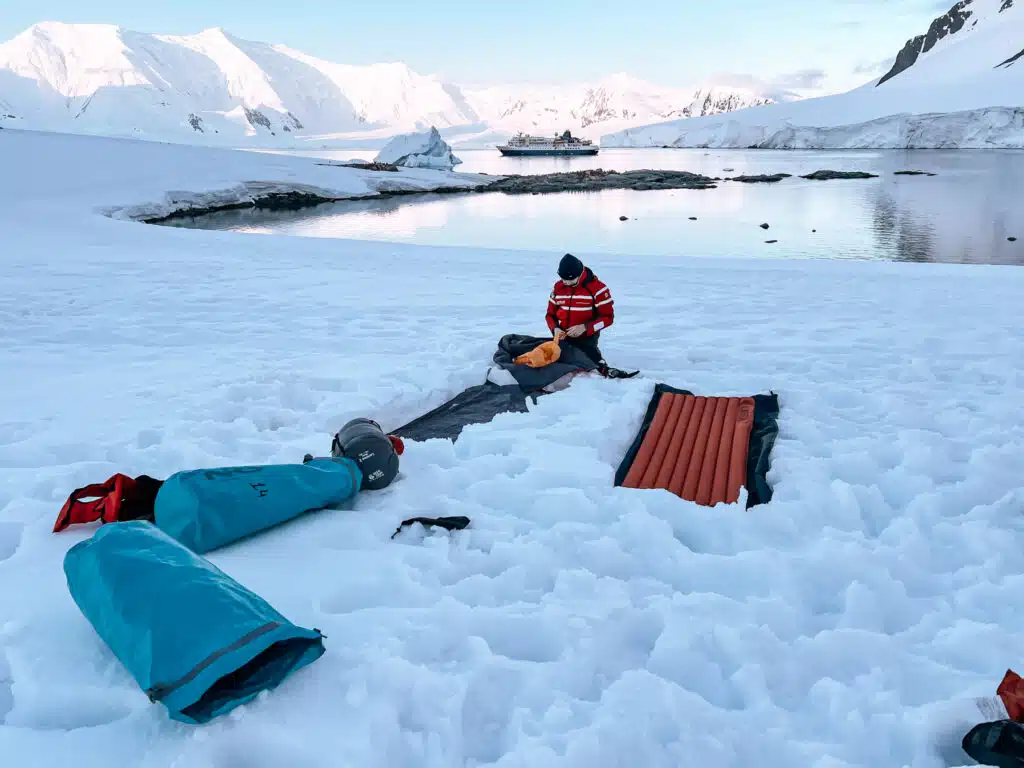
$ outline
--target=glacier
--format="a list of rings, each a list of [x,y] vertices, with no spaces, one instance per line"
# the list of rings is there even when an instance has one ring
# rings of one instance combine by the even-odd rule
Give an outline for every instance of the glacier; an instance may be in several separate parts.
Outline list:
[[[923,49],[931,39],[929,50],[918,53],[909,67],[903,62],[892,72],[846,93],[744,109],[723,115],[660,122],[645,126],[635,126],[601,135],[602,147],[672,147],[848,149],[853,148],[1021,148],[1024,144],[1021,128],[1021,110],[1024,106],[1024,57],[1014,59],[1024,49],[1024,9],[1006,0],[965,0],[932,24],[931,36],[914,44]]]

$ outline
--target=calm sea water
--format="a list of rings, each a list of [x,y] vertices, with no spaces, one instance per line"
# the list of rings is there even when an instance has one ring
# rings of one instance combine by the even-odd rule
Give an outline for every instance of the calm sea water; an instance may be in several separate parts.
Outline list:
[[[615,191],[518,196],[499,194],[430,195],[324,205],[298,212],[231,211],[175,222],[177,226],[316,237],[365,239],[414,243],[600,253],[667,254],[710,256],[752,255],[765,258],[836,258],[969,263],[1024,264],[1024,151],[814,151],[607,149],[594,158],[504,158],[495,150],[457,151],[460,171],[528,174],[591,168],[625,170],[646,168],[684,170],[715,176],[784,172],[795,176],[777,184],[722,183],[715,190]],[[819,182],[795,178],[818,169],[871,171],[878,179]],[[373,158],[375,152],[327,151],[305,154],[337,160]],[[929,170],[937,176],[894,176],[897,170]]]

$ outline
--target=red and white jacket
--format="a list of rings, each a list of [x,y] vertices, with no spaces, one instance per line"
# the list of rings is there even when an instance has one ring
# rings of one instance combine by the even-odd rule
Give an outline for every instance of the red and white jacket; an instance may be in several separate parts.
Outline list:
[[[589,270],[585,268],[577,284],[573,286],[567,286],[560,280],[556,282],[549,298],[546,320],[549,330],[553,333],[556,327],[566,330],[581,323],[586,327],[585,336],[591,336],[612,325],[614,318],[614,303],[608,287]]]

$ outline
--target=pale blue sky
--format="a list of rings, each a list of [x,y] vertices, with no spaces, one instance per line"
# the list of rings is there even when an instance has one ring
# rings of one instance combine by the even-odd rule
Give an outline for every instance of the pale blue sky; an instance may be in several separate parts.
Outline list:
[[[831,90],[854,86],[878,74],[870,68],[893,56],[909,37],[923,32],[931,19],[954,0],[654,0],[624,1],[528,0],[524,4],[487,0],[384,0],[378,3],[310,0],[262,2],[258,0],[175,0],[160,3],[141,0],[51,0],[31,3],[4,0],[0,9],[0,39],[6,40],[39,20],[110,23],[141,32],[188,34],[217,25],[245,39],[281,43],[327,59],[353,64],[400,60],[423,74],[438,74],[461,84],[528,81],[572,82],[622,71],[662,85],[688,85],[720,72],[748,74],[784,84],[822,85]]]

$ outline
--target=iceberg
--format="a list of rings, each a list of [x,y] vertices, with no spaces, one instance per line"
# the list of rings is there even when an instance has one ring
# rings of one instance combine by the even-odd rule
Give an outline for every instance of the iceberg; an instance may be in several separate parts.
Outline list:
[[[384,146],[375,158],[375,162],[388,163],[399,166],[414,168],[428,168],[442,170],[450,170],[462,161],[453,154],[452,149],[441,137],[436,127],[432,126],[429,131],[409,133],[395,136]]]

